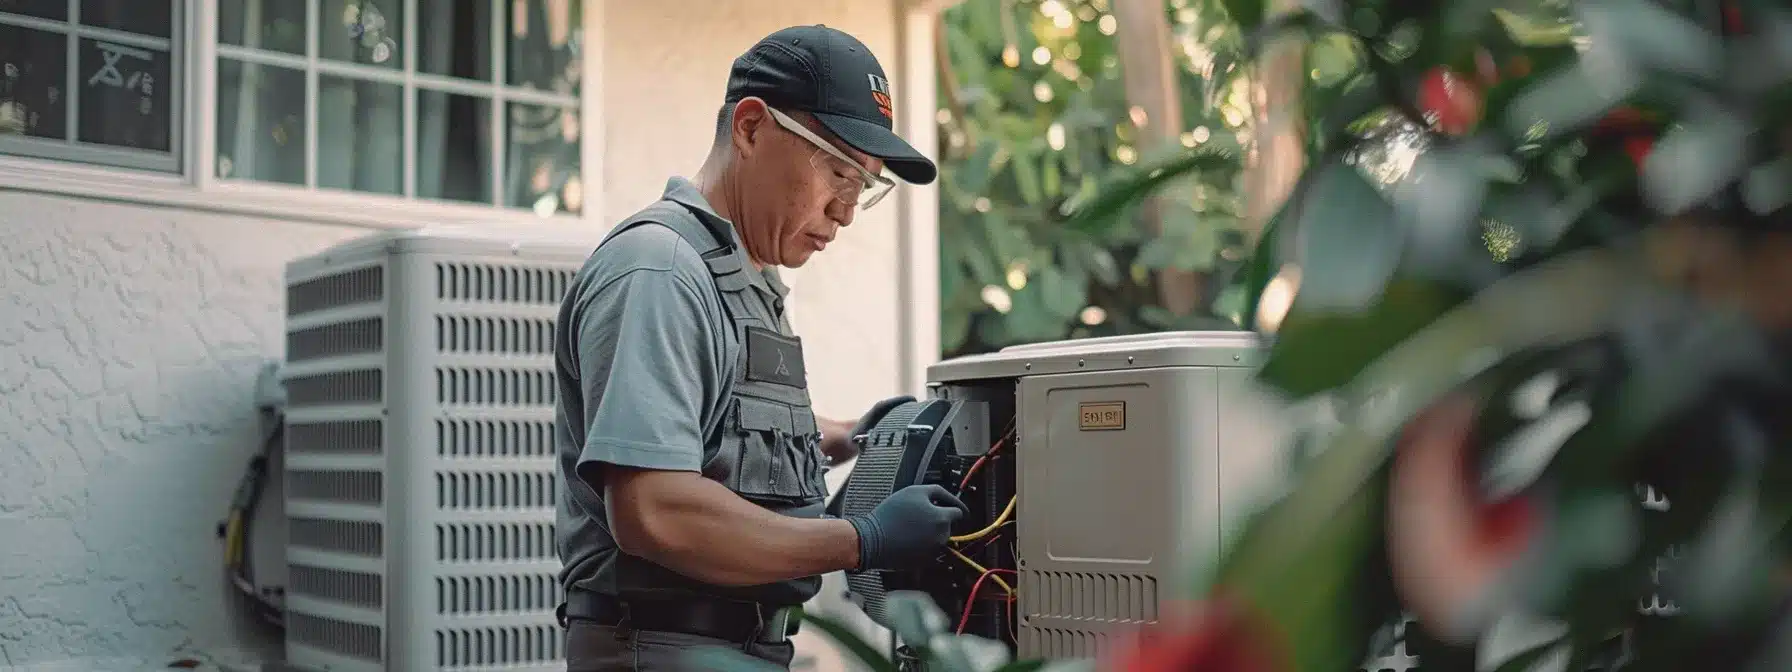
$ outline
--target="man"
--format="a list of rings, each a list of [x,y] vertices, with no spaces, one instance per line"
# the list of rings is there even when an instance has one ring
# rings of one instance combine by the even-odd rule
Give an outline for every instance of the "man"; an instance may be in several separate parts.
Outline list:
[[[902,489],[867,515],[844,520],[825,516],[824,458],[834,465],[857,454],[852,440],[907,397],[884,401],[856,423],[819,419],[812,413],[801,344],[784,315],[786,291],[774,267],[799,267],[895,186],[883,169],[912,184],[932,182],[936,166],[892,132],[891,100],[884,71],[864,44],[837,30],[813,25],[777,31],[734,62],[712,150],[694,181],[673,177],[660,200],[618,225],[586,262],[563,301],[556,329],[558,399],[555,435],[563,488],[557,526],[569,670],[689,670],[681,654],[708,646],[729,647],[787,669],[793,657],[794,609],[818,592],[822,573],[895,567],[939,554],[964,506],[939,486]]]

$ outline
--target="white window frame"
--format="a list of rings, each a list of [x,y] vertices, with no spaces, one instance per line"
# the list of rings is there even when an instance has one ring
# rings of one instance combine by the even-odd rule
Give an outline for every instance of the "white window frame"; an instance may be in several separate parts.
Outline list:
[[[583,201],[580,214],[559,213],[544,217],[526,208],[446,201],[216,178],[218,0],[176,0],[175,66],[184,89],[175,92],[182,123],[174,134],[179,170],[157,171],[78,162],[78,157],[59,151],[54,159],[8,153],[0,154],[0,190],[15,190],[301,222],[336,224],[370,228],[410,228],[441,224],[514,224],[538,227],[560,225],[589,228],[605,219],[603,79],[605,0],[583,0],[584,59],[579,110],[581,128],[580,163]],[[509,89],[493,100],[492,114],[501,114],[505,102],[540,102]],[[405,22],[415,22],[415,12],[407,10]],[[387,78],[412,77],[393,72]],[[315,62],[302,55],[290,58]],[[358,75],[366,69],[350,66]],[[406,165],[407,176],[416,167]],[[405,122],[414,129],[415,119]]]
[[[67,70],[64,74],[65,92],[72,103],[65,105],[66,139],[59,140],[20,135],[0,135],[0,155],[26,156],[85,164],[175,173],[181,167],[188,143],[186,117],[189,50],[185,47],[187,40],[186,2],[174,2],[169,38],[163,38],[87,25],[80,22],[80,0],[66,0],[68,20],[60,21],[17,15],[6,15],[5,25],[54,33],[69,37],[66,50]],[[84,38],[127,46],[167,51],[170,56],[170,81],[155,84],[169,89],[170,149],[166,153],[123,147],[80,142],[79,114],[83,103],[79,92],[85,88],[81,83],[80,43]]]

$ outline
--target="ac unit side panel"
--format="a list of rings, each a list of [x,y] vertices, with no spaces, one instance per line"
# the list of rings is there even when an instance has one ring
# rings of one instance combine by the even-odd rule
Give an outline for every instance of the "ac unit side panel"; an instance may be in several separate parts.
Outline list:
[[[520,245],[482,234],[452,240],[413,235],[364,240],[289,264],[287,339],[290,398],[287,449],[298,467],[288,472],[289,562],[298,569],[286,643],[290,665],[307,670],[547,670],[564,668],[563,636],[552,613],[560,598],[554,541],[553,326],[560,300],[594,243],[529,239]]]
[[[1021,657],[1085,657],[1098,654],[1112,634],[1158,620],[1160,602],[1190,591],[1195,571],[1184,559],[1212,554],[1218,547],[1219,486],[1214,457],[1219,421],[1215,414],[1216,375],[1213,367],[1167,367],[1026,377],[1018,382],[1019,555],[1020,559]]]
[[[283,451],[282,490],[287,520],[287,659],[301,669],[386,670],[386,615],[390,600],[391,484],[389,477],[390,438],[387,408],[390,398],[387,318],[391,304],[391,267],[378,257],[354,253],[333,258],[317,256],[289,264],[284,379],[288,402]]]

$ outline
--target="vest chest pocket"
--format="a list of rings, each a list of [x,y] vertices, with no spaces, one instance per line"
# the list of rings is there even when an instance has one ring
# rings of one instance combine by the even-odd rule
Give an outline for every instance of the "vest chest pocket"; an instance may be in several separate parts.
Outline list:
[[[819,502],[826,497],[815,420],[809,409],[748,396],[736,396],[730,438],[736,443],[734,451],[728,451],[726,445],[719,458],[733,458],[732,478],[727,481],[731,488],[746,498],[778,505],[804,505]]]

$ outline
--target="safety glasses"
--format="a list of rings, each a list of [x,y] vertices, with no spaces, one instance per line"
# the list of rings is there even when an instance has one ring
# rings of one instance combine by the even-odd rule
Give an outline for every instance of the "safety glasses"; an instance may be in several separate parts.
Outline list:
[[[871,172],[794,119],[777,109],[768,107],[774,120],[782,127],[815,145],[818,151],[810,157],[810,164],[825,177],[836,182],[836,198],[847,205],[868,209],[879,202],[892,191],[895,185],[893,180]]]

